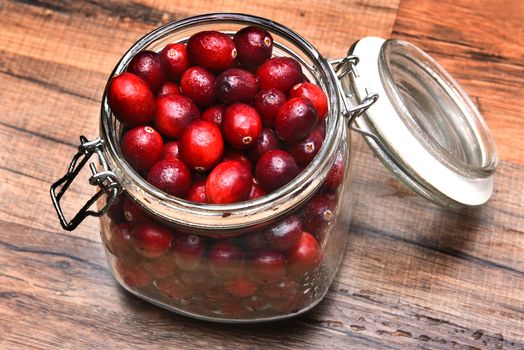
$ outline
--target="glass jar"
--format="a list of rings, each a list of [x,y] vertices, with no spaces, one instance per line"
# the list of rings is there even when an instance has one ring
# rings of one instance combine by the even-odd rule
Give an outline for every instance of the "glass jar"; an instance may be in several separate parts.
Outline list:
[[[114,276],[126,290],[152,303],[181,314],[208,320],[227,322],[253,322],[287,318],[307,311],[322,299],[334,278],[345,249],[350,218],[350,172],[351,164],[350,127],[363,135],[383,163],[411,188],[428,199],[443,205],[480,205],[488,199],[492,189],[492,174],[496,164],[496,151],[489,130],[469,99],[437,63],[408,43],[376,38],[365,38],[353,45],[347,58],[328,62],[311,44],[289,29],[269,20],[241,14],[211,14],[189,18],[160,27],[139,40],[120,60],[109,79],[123,72],[133,57],[142,50],[160,51],[167,43],[186,42],[191,35],[204,30],[217,30],[231,35],[245,26],[256,25],[270,32],[274,40],[273,56],[290,56],[299,61],[308,80],[322,87],[329,99],[329,112],[325,122],[325,136],[322,148],[310,164],[292,181],[277,191],[251,201],[224,205],[198,204],[168,195],[152,186],[133,170],[123,157],[119,146],[123,125],[112,115],[105,93],[102,102],[100,137],[92,142],[81,136],[81,145],[66,175],[51,187],[51,196],[63,227],[71,231],[88,215],[100,216],[102,241]],[[67,221],[60,207],[60,199],[81,169],[96,152],[99,161],[96,167],[92,162],[90,183],[101,188],[71,221]],[[137,230],[146,230],[152,227],[170,232],[171,250],[159,254],[143,251],[132,239]],[[466,186],[473,195],[457,195],[427,174],[427,167],[433,167],[431,173],[447,168],[446,179],[454,181],[453,186]],[[403,135],[405,145],[397,135],[390,136],[389,128]],[[417,154],[412,157],[404,155],[407,146]],[[437,115],[437,120],[428,120],[427,115]],[[89,209],[96,200],[98,211]],[[411,136],[406,137],[402,124]]]

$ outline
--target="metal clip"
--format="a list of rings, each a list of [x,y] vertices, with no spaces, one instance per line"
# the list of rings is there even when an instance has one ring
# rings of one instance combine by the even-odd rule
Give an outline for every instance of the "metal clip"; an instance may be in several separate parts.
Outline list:
[[[340,80],[342,78],[350,72],[352,72],[355,77],[359,77],[358,70],[357,72],[356,67],[359,62],[359,57],[354,55],[348,55],[342,59],[330,62],[333,63],[331,64],[336,63],[336,65],[334,69],[337,76]],[[340,69],[345,68],[342,70]]]
[[[62,227],[66,230],[71,231],[75,229],[87,216],[93,216],[98,217],[104,214],[114,202],[121,191],[121,187],[118,183],[115,175],[109,168],[102,152],[103,146],[103,141],[97,138],[89,142],[85,136],[81,136],[77,154],[73,158],[66,174],[52,185],[50,190],[51,198]],[[100,187],[100,190],[93,196],[86,203],[72,219],[68,222],[60,205],[60,200],[76,177],[95,152],[98,155],[99,163],[102,167],[102,171],[98,172],[94,163],[89,164],[92,175],[88,181],[91,185]],[[90,210],[90,208],[104,193],[108,193],[108,198],[104,207],[97,211]]]

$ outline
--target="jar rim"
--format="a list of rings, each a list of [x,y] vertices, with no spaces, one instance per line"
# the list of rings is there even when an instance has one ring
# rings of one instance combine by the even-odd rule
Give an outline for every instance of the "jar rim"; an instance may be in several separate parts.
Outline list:
[[[339,96],[337,88],[336,76],[330,64],[308,41],[292,30],[271,20],[255,16],[236,13],[212,13],[187,18],[164,25],[150,32],[136,42],[123,56],[115,67],[108,80],[102,99],[100,133],[105,144],[104,151],[109,164],[123,188],[141,205],[168,223],[182,225],[189,229],[221,231],[235,230],[269,221],[297,207],[313,194],[315,190],[319,188],[329,169],[339,141],[346,130],[340,113]],[[288,41],[297,47],[314,65],[315,72],[323,78],[325,90],[328,96],[329,106],[324,144],[315,158],[296,178],[278,190],[253,200],[230,204],[203,204],[191,202],[168,194],[154,187],[136,173],[124,159],[120,151],[115,128],[115,122],[108,104],[107,97],[108,86],[113,77],[123,72],[133,57],[149,45],[162,38],[186,28],[197,25],[221,24],[256,25]],[[273,43],[278,46],[278,40]]]

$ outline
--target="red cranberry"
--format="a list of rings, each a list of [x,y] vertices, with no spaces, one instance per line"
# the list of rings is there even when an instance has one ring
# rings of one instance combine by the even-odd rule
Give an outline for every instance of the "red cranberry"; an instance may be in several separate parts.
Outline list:
[[[271,88],[273,89],[264,90],[260,91],[255,97],[254,102],[254,107],[257,111],[261,117],[263,125],[267,127],[273,128],[274,126],[276,116],[280,108],[287,100],[286,95],[279,90]]]
[[[216,31],[202,31],[190,37],[187,43],[187,50],[190,60],[197,65],[199,65],[215,71],[221,71],[231,67],[237,54],[233,40],[226,34]]]
[[[192,202],[203,203],[207,203],[207,198],[205,192],[206,186],[205,188],[206,181],[205,179],[193,183],[189,188],[186,195],[185,199]]]
[[[171,278],[167,278],[165,279],[157,280],[153,283],[157,289],[168,298],[178,300],[186,298],[190,293],[181,282],[180,280]]]
[[[263,196],[267,194],[266,191],[264,191],[260,185],[254,181],[253,182],[249,196],[248,195],[248,200],[252,200]]]
[[[147,175],[147,181],[159,189],[169,194],[179,197],[184,197],[191,183],[191,173],[188,167],[179,159],[164,160],[157,161],[149,171]]]
[[[170,94],[180,94],[180,86],[175,83],[168,81],[167,80],[160,88],[157,93],[157,97],[159,97]]]
[[[109,208],[107,212],[108,217],[115,223],[120,223],[124,220],[123,209],[123,202],[124,196],[121,195],[117,197],[113,203]]]
[[[307,203],[303,209],[303,223],[304,229],[318,235],[326,224],[332,221],[335,215],[335,199],[333,195],[320,193],[316,195]]]
[[[227,147],[224,152],[223,159],[224,161],[227,160],[237,161],[243,163],[247,168],[251,170],[252,168],[252,164],[250,158],[242,151],[229,147]]]
[[[291,99],[284,104],[279,110],[275,119],[275,130],[279,137],[285,141],[290,142],[296,142],[307,136],[315,127],[317,123],[317,115],[316,110],[312,102],[308,99],[300,97]]]
[[[314,130],[319,132],[323,139],[324,137],[325,139],[325,123],[323,122],[319,122],[315,128]]]
[[[244,235],[239,238],[240,244],[250,250],[257,250],[268,247],[268,243],[265,238],[264,233],[259,231],[257,232],[251,233]]]
[[[175,264],[173,254],[170,252],[168,252],[163,255],[157,258],[151,259],[142,259],[142,263],[141,265],[152,277],[156,279],[160,279],[167,278],[171,276],[175,273]]]
[[[281,143],[279,139],[273,130],[268,128],[263,128],[261,134],[259,138],[253,146],[248,149],[248,153],[251,159],[255,162],[259,159],[261,155],[270,150],[275,149],[280,149]]]
[[[242,29],[236,33],[233,39],[237,50],[237,58],[245,67],[254,67],[262,63],[272,55],[273,39],[270,33],[260,28],[251,26]]]
[[[181,139],[181,156],[188,166],[198,171],[205,171],[209,170],[219,162],[222,157],[224,147],[224,143],[220,130],[215,124],[201,120],[197,120],[190,124],[183,133]]]
[[[287,255],[288,267],[291,272],[297,275],[301,275],[307,272],[314,270],[320,263],[322,255],[317,240],[308,232],[304,231],[298,242],[288,251]]]
[[[227,107],[222,123],[222,130],[225,140],[232,146],[239,149],[246,149],[255,143],[260,136],[262,129],[262,125],[260,117],[254,108],[244,103],[236,103]]]
[[[296,163],[293,157],[287,152],[280,150],[269,150],[260,157],[257,163],[255,172],[257,180],[264,190],[269,193],[285,185],[297,176],[299,171]]]
[[[185,45],[180,43],[172,43],[174,44],[169,44],[161,51],[160,56],[161,61],[169,79],[175,81],[179,80],[183,72],[187,70],[190,66],[190,61],[189,61]]]
[[[324,138],[321,133],[317,128],[312,131],[306,137],[297,143],[287,145],[286,149],[295,159],[298,165],[305,166],[309,164],[319,151],[323,143]]]
[[[345,161],[342,152],[337,152],[334,163],[329,172],[323,186],[324,189],[331,192],[336,192],[336,191],[342,182],[344,176],[345,168]]]
[[[132,226],[128,223],[121,223],[114,227],[111,231],[110,243],[112,250],[113,255],[119,258],[124,259],[128,258],[133,255],[132,253],[134,252],[131,243],[131,238]]]
[[[286,251],[296,243],[300,238],[302,234],[302,223],[300,219],[297,215],[291,215],[283,219],[265,232],[265,237],[271,247],[276,250],[282,252]]]
[[[295,85],[305,80],[304,79],[301,66],[295,59],[288,57],[277,57],[267,60],[258,67],[257,74],[260,89],[263,90],[274,88],[286,93]]]
[[[225,160],[214,168],[209,175],[206,182],[206,196],[209,202],[209,203],[220,204],[232,203],[244,201],[248,198],[253,180],[251,172],[245,165],[237,161],[231,161]]]
[[[225,113],[226,107],[226,106],[222,104],[217,104],[219,105],[215,105],[208,108],[202,113],[201,118],[203,120],[214,123],[216,125],[220,128],[221,126],[223,117]]]
[[[316,109],[319,121],[326,118],[328,110],[328,100],[326,95],[322,89],[318,86],[314,84],[308,82],[304,82],[296,85],[290,90],[289,94],[290,98],[301,97],[307,98],[311,100]]]
[[[165,144],[164,145],[162,159],[179,159],[180,157],[180,142],[178,141],[172,141]]]
[[[208,253],[209,265],[210,272],[215,276],[221,278],[228,278],[238,273],[242,259],[242,252],[240,248],[232,243],[219,241],[212,246]]]
[[[150,284],[152,280],[149,274],[140,266],[135,265],[121,260],[117,260],[115,268],[121,278],[128,286],[133,287],[144,287]]]
[[[292,278],[288,278],[284,277],[282,280],[275,283],[266,285],[263,291],[264,295],[270,298],[282,300],[287,301],[294,300],[300,294],[299,289],[298,283]]]
[[[242,298],[247,297],[253,295],[257,291],[258,287],[254,282],[245,277],[241,276],[236,276],[226,281],[225,286],[226,290],[232,295],[236,297]]]
[[[156,258],[161,256],[168,251],[171,247],[173,237],[170,229],[164,226],[151,222],[143,222],[135,225],[132,235],[132,242],[136,251],[143,256],[150,258]]]
[[[284,277],[286,270],[286,257],[284,254],[268,249],[265,249],[254,252],[249,264],[250,270],[250,276],[256,281],[260,283],[273,283],[279,281]]]
[[[137,223],[148,219],[149,217],[143,208],[141,207],[129,197],[125,195],[123,206],[123,210],[126,221],[130,223]]]
[[[145,50],[147,51],[142,51],[135,55],[129,64],[127,71],[140,77],[146,82],[153,91],[157,90],[165,83],[165,76],[159,54],[155,52]]]
[[[154,119],[154,123],[157,129],[166,137],[175,139],[180,137],[184,129],[193,121],[199,118],[200,114],[198,109],[191,99],[185,96],[172,94],[162,96],[157,99]]]
[[[128,126],[135,126],[149,123],[153,117],[155,106],[153,93],[145,81],[136,75],[129,73],[123,73],[112,79],[108,88],[107,97],[109,106],[117,119]]]
[[[194,271],[199,266],[203,256],[205,247],[203,239],[201,237],[194,235],[179,235],[176,239],[174,251],[175,261],[176,265],[183,271]]]
[[[180,85],[183,94],[192,99],[196,105],[197,105],[201,108],[205,108],[213,104],[216,98],[215,93],[215,86],[216,78],[211,72],[201,67],[196,66],[188,69],[183,74],[181,78]]]
[[[216,80],[215,89],[216,96],[223,102],[227,104],[238,102],[249,102],[255,97],[258,87],[256,77],[248,71],[236,68],[230,68],[219,75]]]
[[[162,158],[163,146],[163,140],[161,135],[151,127],[147,126],[138,126],[126,132],[121,141],[121,150],[124,157],[133,168],[138,171],[146,171],[157,161]]]

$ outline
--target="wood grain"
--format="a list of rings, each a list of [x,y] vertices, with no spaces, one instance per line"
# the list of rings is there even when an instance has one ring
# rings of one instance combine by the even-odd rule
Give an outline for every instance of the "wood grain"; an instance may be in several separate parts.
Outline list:
[[[6,0],[0,3],[0,302],[0,349],[172,348],[267,349],[524,349],[524,110],[520,99],[524,92],[523,3],[517,0],[494,2],[488,0],[434,1],[419,0],[287,1],[242,2],[236,1],[99,1]],[[275,19],[302,34],[327,57],[343,56],[353,41],[368,35],[408,39],[432,54],[457,78],[478,105],[493,130],[502,161],[495,177],[496,189],[492,200],[481,208],[450,212],[432,205],[413,195],[389,175],[357,136],[354,141],[353,218],[347,251],[336,280],[324,301],[312,311],[296,319],[270,324],[246,326],[224,326],[180,317],[139,300],[119,288],[108,271],[99,236],[97,220],[89,219],[71,234],[61,231],[48,197],[49,184],[64,173],[81,133],[91,138],[97,135],[99,103],[108,74],[123,52],[141,36],[162,23],[200,13],[217,11],[249,13]],[[93,191],[83,178],[75,185],[67,203],[78,208]]]

